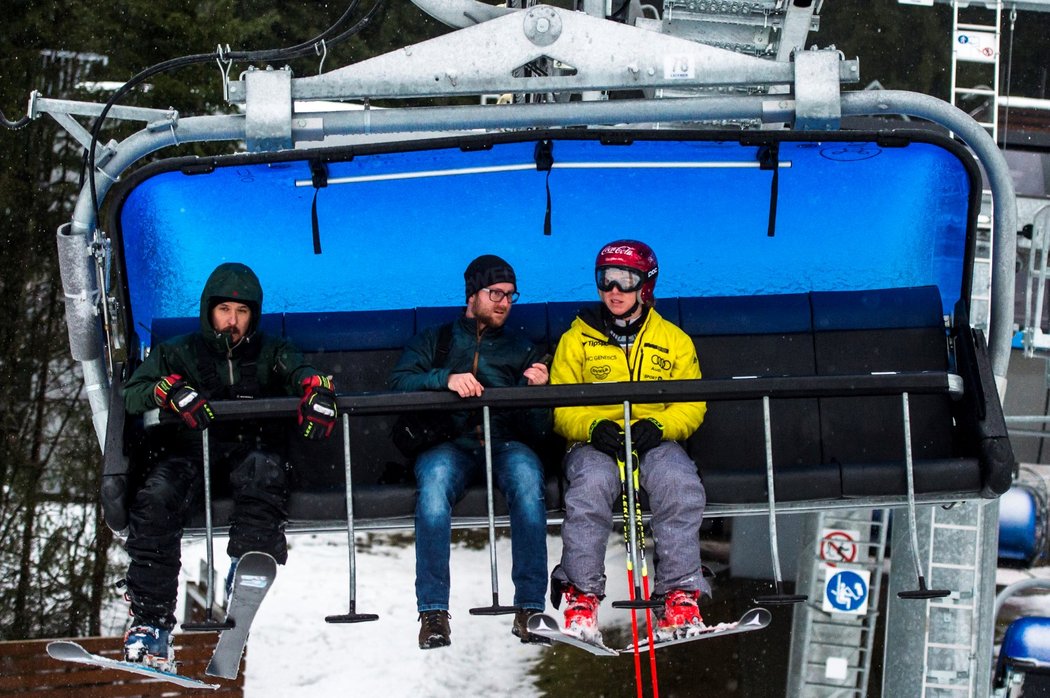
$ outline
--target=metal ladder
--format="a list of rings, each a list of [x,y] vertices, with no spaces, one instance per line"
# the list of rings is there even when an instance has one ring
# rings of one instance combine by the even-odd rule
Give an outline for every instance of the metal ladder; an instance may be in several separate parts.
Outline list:
[[[972,273],[970,323],[974,328],[983,330],[987,335],[989,329],[991,295],[992,245],[991,221],[994,219],[990,191],[984,189],[976,229],[976,240]]]
[[[967,97],[988,97],[990,105],[989,120],[979,122],[996,140],[998,135],[998,105],[1002,4],[1002,0],[987,0],[981,8],[978,3],[967,0],[952,0],[953,15],[951,81],[951,103],[965,111],[971,111],[959,102]],[[961,63],[991,67],[991,75],[982,75],[988,71],[975,68],[974,73],[982,77],[990,77],[990,88],[985,84],[966,87],[960,85],[959,67]],[[994,24],[961,21],[961,13],[980,13],[984,15],[989,12],[994,13]]]
[[[808,558],[800,561],[795,591],[808,595],[810,601],[796,609],[793,624],[787,695],[820,698],[867,695],[870,676],[888,528],[889,509],[841,509],[809,515],[806,522],[806,539],[814,542],[809,547]],[[822,606],[828,574],[841,569],[869,571],[868,613],[860,615],[826,612]]]
[[[985,0],[981,2],[966,0],[951,0],[951,103],[964,111],[975,112],[975,108],[965,103],[970,98],[987,98],[989,112],[980,123],[991,135],[992,141],[999,142],[999,93],[1000,41],[1002,37],[1003,0]],[[970,297],[970,322],[976,327],[988,332],[988,307],[991,300],[991,193],[985,190],[982,197],[981,214],[978,220],[978,243],[973,261],[973,285]],[[960,76],[961,67],[966,74],[964,78]],[[965,79],[969,85],[961,85]]]
[[[998,100],[1000,85],[1000,55],[1002,0],[986,0],[983,4],[966,0],[952,0],[953,13],[951,63],[951,103],[964,111],[973,112],[964,102],[969,97],[987,97],[990,114],[980,123],[997,142],[998,136]],[[971,325],[987,332],[991,280],[991,222],[993,215],[990,192],[986,190],[982,196],[982,204],[978,224],[978,237],[973,269],[974,277],[971,298]],[[966,64],[967,77],[981,81],[980,85],[960,86],[960,64]],[[980,22],[963,22],[963,15],[971,19],[976,15]],[[989,13],[994,16],[994,24],[988,17]]]
[[[894,668],[884,674],[882,695],[888,698],[954,698],[964,696],[980,698],[989,695],[994,633],[993,607],[995,592],[996,544],[998,517],[998,500],[962,502],[951,509],[936,506],[919,508],[917,518],[923,567],[932,587],[952,589],[947,598],[923,601],[898,598],[897,591],[914,586],[914,572],[908,564],[891,564],[887,614],[885,666]],[[891,549],[904,551],[908,545],[906,527],[897,525],[892,532]]]
[[[979,555],[983,542],[981,520],[986,508],[978,506],[971,510],[967,507],[950,508],[936,507],[931,509],[929,529],[931,553],[927,573],[932,587],[953,590],[950,596],[942,599],[932,599],[926,605],[926,634],[924,640],[925,666],[922,695],[976,695],[979,687],[973,684],[978,678],[976,663],[978,648],[978,637],[976,613],[982,600],[977,575],[980,565]]]

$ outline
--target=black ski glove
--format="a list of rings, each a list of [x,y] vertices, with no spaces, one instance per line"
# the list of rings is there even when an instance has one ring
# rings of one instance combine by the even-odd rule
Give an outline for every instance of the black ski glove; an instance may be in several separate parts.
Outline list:
[[[180,417],[188,428],[199,431],[207,428],[214,418],[214,414],[211,407],[206,398],[177,374],[172,374],[161,379],[154,387],[154,397],[159,406],[169,409]]]
[[[336,399],[331,379],[326,376],[315,376],[304,379],[301,383],[303,393],[299,406],[298,423],[301,435],[306,439],[315,440],[329,438],[335,426],[338,414]]]
[[[624,433],[620,428],[617,423],[607,419],[597,419],[592,422],[589,429],[589,442],[593,447],[615,459],[624,457]]]
[[[661,424],[653,418],[644,418],[636,421],[632,423],[631,431],[632,441],[632,449],[638,453],[639,457],[660,444],[663,439],[663,428]]]

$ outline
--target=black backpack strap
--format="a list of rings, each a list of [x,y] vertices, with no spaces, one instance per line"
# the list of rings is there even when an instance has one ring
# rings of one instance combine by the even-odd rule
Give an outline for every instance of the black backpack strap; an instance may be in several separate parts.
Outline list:
[[[440,368],[444,367],[451,349],[453,329],[453,323],[446,323],[439,328],[436,349],[432,368]]]

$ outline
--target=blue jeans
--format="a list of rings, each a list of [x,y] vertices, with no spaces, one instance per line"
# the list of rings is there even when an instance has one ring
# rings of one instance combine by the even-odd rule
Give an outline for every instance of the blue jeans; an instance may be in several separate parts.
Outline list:
[[[449,441],[423,452],[416,460],[417,496],[415,518],[416,542],[416,587],[418,611],[447,610],[449,606],[450,578],[451,513],[476,473],[484,473],[485,457],[483,445],[468,449]],[[543,468],[537,456],[529,447],[517,441],[494,441],[492,445],[493,481],[506,498],[510,514],[512,555],[512,579],[515,587],[514,607],[544,610],[547,582],[546,517]]]

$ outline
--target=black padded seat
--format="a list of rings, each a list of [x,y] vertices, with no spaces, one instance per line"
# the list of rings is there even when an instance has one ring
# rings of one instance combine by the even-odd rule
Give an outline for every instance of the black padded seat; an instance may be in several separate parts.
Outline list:
[[[680,298],[681,327],[694,339],[703,377],[709,379],[790,376],[811,376],[815,373],[810,304],[806,293],[769,296]],[[714,503],[762,502],[767,498],[763,407],[759,400],[709,401],[705,421],[686,446],[700,468],[709,500]],[[817,399],[773,399],[770,404],[775,495],[778,501],[836,498],[842,493],[838,467],[822,464]]]
[[[932,494],[950,492],[979,492],[982,486],[978,459],[974,457],[951,457],[928,459],[915,462],[914,481],[916,494]],[[841,469],[844,495],[850,498],[893,495],[907,495],[906,476],[903,460],[888,462],[851,463]]]
[[[814,340],[818,375],[843,375],[909,371],[948,372],[947,338],[939,290],[931,285],[922,287],[811,294],[814,317]],[[844,497],[866,496],[874,493],[905,494],[905,449],[902,401],[901,396],[866,396],[843,398],[820,398],[820,413],[825,462],[842,464]],[[916,492],[963,491],[968,483],[981,481],[973,459],[974,472],[968,472],[967,459],[954,460],[950,395],[909,395],[912,452],[915,464]]]

